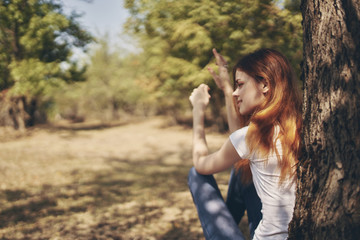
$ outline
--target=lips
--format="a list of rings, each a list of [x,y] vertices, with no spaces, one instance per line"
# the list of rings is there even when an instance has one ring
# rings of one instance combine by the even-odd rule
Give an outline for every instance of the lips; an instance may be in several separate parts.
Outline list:
[[[240,109],[241,101],[237,101],[237,103],[236,101],[238,109]]]

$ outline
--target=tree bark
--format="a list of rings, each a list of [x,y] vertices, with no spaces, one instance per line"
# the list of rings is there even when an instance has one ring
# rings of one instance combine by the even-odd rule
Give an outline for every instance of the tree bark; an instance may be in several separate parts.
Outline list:
[[[7,95],[7,91],[2,91],[0,94],[0,126],[10,126],[22,132],[24,132],[29,121],[34,119],[34,115],[29,115],[26,110],[27,104],[26,97],[22,96],[12,97]]]
[[[293,218],[289,226],[289,239],[360,239],[360,81],[360,0],[335,0],[331,1],[303,0],[301,6],[303,16],[304,44],[304,59],[302,73],[302,77],[304,81],[303,120],[303,153],[297,169],[298,174],[296,203]]]

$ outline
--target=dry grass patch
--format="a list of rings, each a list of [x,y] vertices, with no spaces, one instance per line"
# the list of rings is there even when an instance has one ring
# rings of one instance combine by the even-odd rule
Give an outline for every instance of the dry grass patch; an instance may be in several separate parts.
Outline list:
[[[203,239],[200,224],[187,187],[187,173],[191,166],[191,130],[177,126],[165,127],[163,118],[155,118],[142,122],[104,129],[82,130],[60,129],[33,129],[31,133],[11,139],[7,139],[0,144],[0,238],[5,239]],[[227,137],[219,134],[209,134],[208,141],[211,149],[217,149]],[[222,191],[226,191],[228,174],[216,175]]]

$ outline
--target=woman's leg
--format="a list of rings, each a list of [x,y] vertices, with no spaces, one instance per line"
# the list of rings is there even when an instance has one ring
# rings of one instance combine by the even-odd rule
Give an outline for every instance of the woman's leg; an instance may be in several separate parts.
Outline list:
[[[221,195],[220,191],[214,178],[212,175],[204,175],[198,174],[194,168],[192,168],[189,173],[188,179],[188,183],[194,202],[196,206],[205,237],[208,240],[217,240],[236,239],[243,240],[245,239],[229,211]]]
[[[245,208],[247,211],[250,233],[251,239],[253,236],[256,228],[262,218],[262,214],[261,212],[262,206],[261,201],[257,194],[253,183],[247,184],[243,184],[241,181],[241,171],[237,172],[233,169],[231,173],[227,197],[226,204],[237,225],[240,221],[244,214]]]

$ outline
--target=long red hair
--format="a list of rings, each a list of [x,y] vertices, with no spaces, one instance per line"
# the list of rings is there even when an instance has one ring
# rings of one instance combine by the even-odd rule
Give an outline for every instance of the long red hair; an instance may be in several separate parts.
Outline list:
[[[300,92],[298,87],[290,64],[286,57],[276,50],[268,49],[260,49],[242,58],[233,68],[233,78],[237,70],[240,70],[252,77],[258,82],[266,82],[269,88],[269,90],[265,96],[265,101],[255,111],[251,116],[240,116],[243,122],[247,122],[249,126],[246,139],[250,152],[255,151],[265,157],[272,151],[277,152],[274,140],[275,127],[279,125],[280,131],[277,137],[281,141],[282,149],[282,157],[278,156],[279,165],[281,169],[280,182],[282,182],[288,177],[292,177],[295,172],[293,168],[298,161],[300,149],[301,130],[302,120],[301,113],[302,109]],[[247,180],[251,179],[251,174],[248,161],[239,161],[234,167],[242,170],[243,174]]]

